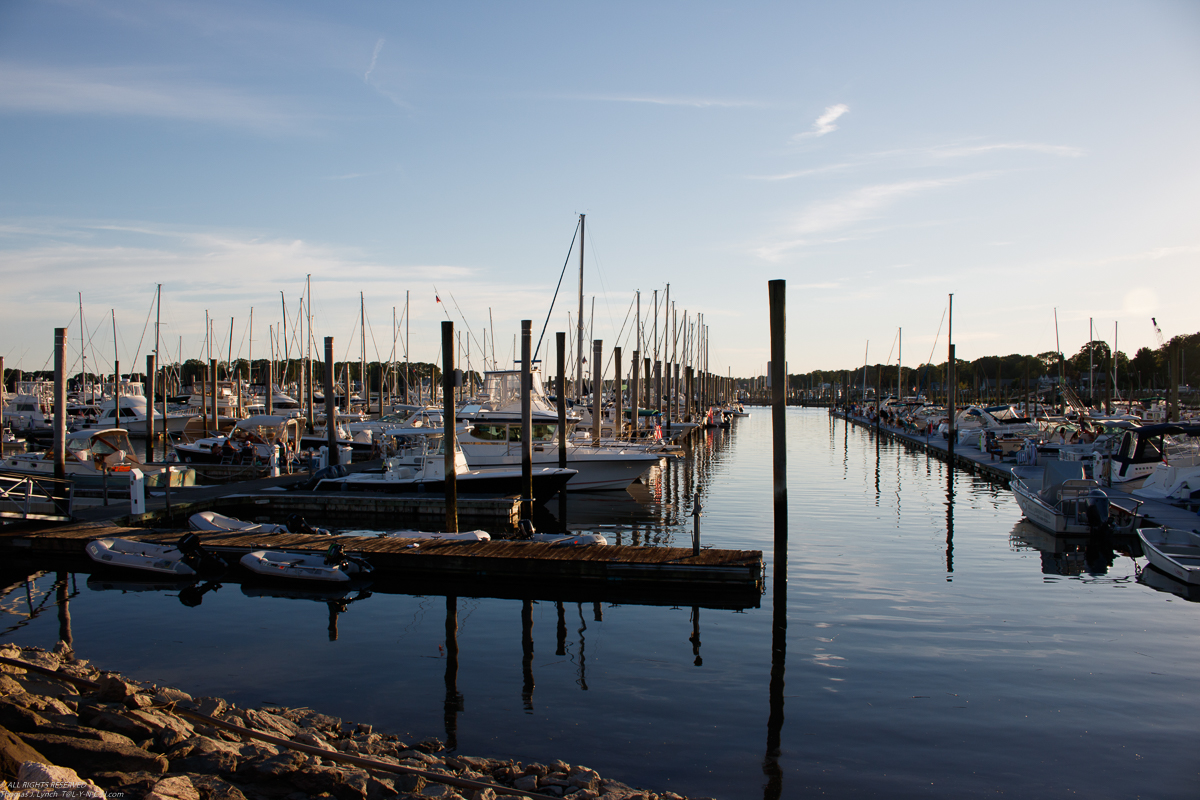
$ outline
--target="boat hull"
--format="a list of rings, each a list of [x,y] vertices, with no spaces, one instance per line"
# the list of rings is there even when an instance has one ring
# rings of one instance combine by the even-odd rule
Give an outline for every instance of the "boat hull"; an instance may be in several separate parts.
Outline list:
[[[1145,555],[1151,564],[1161,571],[1183,582],[1193,585],[1200,585],[1200,534],[1176,529],[1151,528],[1138,530],[1138,535],[1142,542]]]

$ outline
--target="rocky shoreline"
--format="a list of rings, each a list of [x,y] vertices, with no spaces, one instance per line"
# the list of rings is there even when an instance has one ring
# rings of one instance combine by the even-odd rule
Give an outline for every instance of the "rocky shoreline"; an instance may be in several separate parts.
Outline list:
[[[98,669],[60,644],[54,651],[0,644],[0,756],[0,800],[31,800],[35,798],[79,798],[133,800],[385,800],[400,799],[489,800],[499,797],[569,798],[582,800],[688,800],[672,792],[652,792],[603,778],[587,767],[558,761],[544,764],[449,754],[435,737],[411,742],[305,708],[239,708],[218,697],[194,698],[179,689],[144,683]]]

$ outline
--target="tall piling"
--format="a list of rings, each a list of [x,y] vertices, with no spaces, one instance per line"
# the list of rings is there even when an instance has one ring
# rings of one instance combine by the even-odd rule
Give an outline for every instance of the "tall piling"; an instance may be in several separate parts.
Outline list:
[[[566,399],[565,395],[566,387],[565,374],[566,348],[566,332],[556,332],[557,364],[556,387],[558,424],[557,428],[558,450],[558,466],[565,469],[567,465],[566,426]]]
[[[155,410],[154,406],[156,377],[155,355],[151,353],[146,356],[146,368],[147,418],[145,423],[147,444],[147,462],[154,461],[154,448],[156,440]],[[166,420],[164,416],[163,424],[165,429]]]
[[[446,320],[441,322],[443,363],[442,370],[443,431],[445,503],[446,513],[445,525],[447,532],[458,532],[456,465],[456,408],[454,399],[455,377],[455,346],[454,325],[452,321]]]
[[[593,369],[592,392],[592,442],[594,446],[599,447],[602,432],[603,386],[602,340],[596,338],[593,342]]]
[[[53,419],[54,428],[53,457],[55,477],[59,479],[65,478],[66,396],[65,360],[66,344],[66,328],[55,328],[54,341],[54,373],[55,377]]]
[[[209,399],[211,404],[210,417],[212,426],[212,430],[214,437],[219,431],[219,422],[217,402],[218,396],[218,367],[216,359],[210,359],[210,394]]]
[[[776,798],[781,797],[782,771],[777,763],[781,752],[781,732],[784,720],[787,611],[787,566],[788,528],[786,478],[786,399],[785,322],[786,281],[773,280],[768,283],[770,312],[774,519],[774,555],[773,560],[772,649],[769,692],[769,709],[766,750],[762,768],[768,779],[765,796]]]
[[[622,347],[615,347],[613,352],[614,362],[614,398],[615,404],[614,439],[619,439],[624,427],[623,416],[623,396]]]
[[[661,425],[662,419],[662,362],[659,360],[654,360],[654,403],[653,407],[656,413],[656,424]]]
[[[521,486],[521,519],[528,519],[532,517],[533,504],[532,471],[532,404],[531,400],[532,382],[531,360],[532,356],[531,329],[532,320],[521,320],[521,413],[522,417],[521,428],[522,479]]]
[[[631,440],[637,438],[640,427],[640,420],[639,409],[641,404],[639,392],[640,388],[639,374],[640,354],[636,349],[632,354],[630,377],[630,402],[631,424]]]
[[[4,413],[6,385],[5,377],[4,356],[0,356],[0,432],[4,427]]]
[[[334,338],[327,335],[324,339],[325,359],[325,367],[323,372],[326,420],[326,437],[328,452],[328,465],[339,465],[339,455],[336,438],[337,430],[337,423],[334,393]]]
[[[644,375],[644,403],[647,410],[651,410],[655,407],[651,401],[652,384],[651,383],[651,360],[648,356],[643,359]]]

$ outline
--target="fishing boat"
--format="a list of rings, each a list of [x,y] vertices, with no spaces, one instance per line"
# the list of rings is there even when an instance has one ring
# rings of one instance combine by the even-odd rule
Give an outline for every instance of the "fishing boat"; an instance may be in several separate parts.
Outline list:
[[[1179,529],[1158,527],[1138,529],[1138,535],[1142,542],[1144,553],[1151,564],[1163,572],[1183,582],[1194,585],[1200,585],[1200,533]]]
[[[198,537],[193,534],[185,535],[175,546],[118,538],[104,538],[90,541],[84,549],[91,560],[103,566],[184,578],[195,576],[208,561],[215,558],[201,547]]]
[[[334,544],[324,553],[303,553],[267,550],[253,551],[242,556],[239,563],[250,572],[263,577],[297,581],[312,581],[332,583],[347,583],[353,576],[369,574],[373,568],[363,559],[347,555],[338,544]]]
[[[1014,466],[1010,487],[1019,506],[1026,518],[1045,531],[1058,535],[1088,535],[1112,527],[1109,514],[1109,499],[1094,480],[1085,479],[1083,462],[1047,461],[1043,467]]]

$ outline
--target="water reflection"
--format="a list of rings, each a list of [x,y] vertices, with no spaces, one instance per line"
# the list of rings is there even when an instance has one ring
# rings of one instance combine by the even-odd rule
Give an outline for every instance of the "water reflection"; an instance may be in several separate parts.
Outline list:
[[[533,694],[535,685],[532,666],[533,662],[534,646],[532,633],[533,627],[532,600],[526,598],[522,603],[522,649],[523,653],[522,668],[523,675],[522,702],[526,714],[533,714]]]
[[[1137,582],[1158,591],[1175,595],[1191,602],[1200,602],[1200,585],[1184,583],[1148,564],[1143,567],[1138,567],[1136,574]]]
[[[1094,577],[1106,576],[1114,564],[1119,546],[1117,539],[1110,533],[1101,533],[1085,536],[1061,536],[1052,534],[1043,530],[1027,520],[1021,520],[1011,531],[1010,540],[1015,547],[1035,549],[1040,553],[1042,575],[1073,577],[1087,575]],[[1129,542],[1124,542],[1127,552]]]
[[[946,496],[946,531],[945,568],[947,573],[946,582],[952,582],[953,564],[953,546],[954,500],[955,496],[954,487],[954,471],[953,466],[949,465],[946,471],[947,475]]]
[[[457,715],[464,710],[464,698],[457,688],[459,646],[458,645],[458,614],[457,610],[458,600],[456,596],[446,595],[445,637],[446,663],[444,679],[445,689],[445,697],[443,705],[444,726],[447,748],[454,751],[457,747]]]

